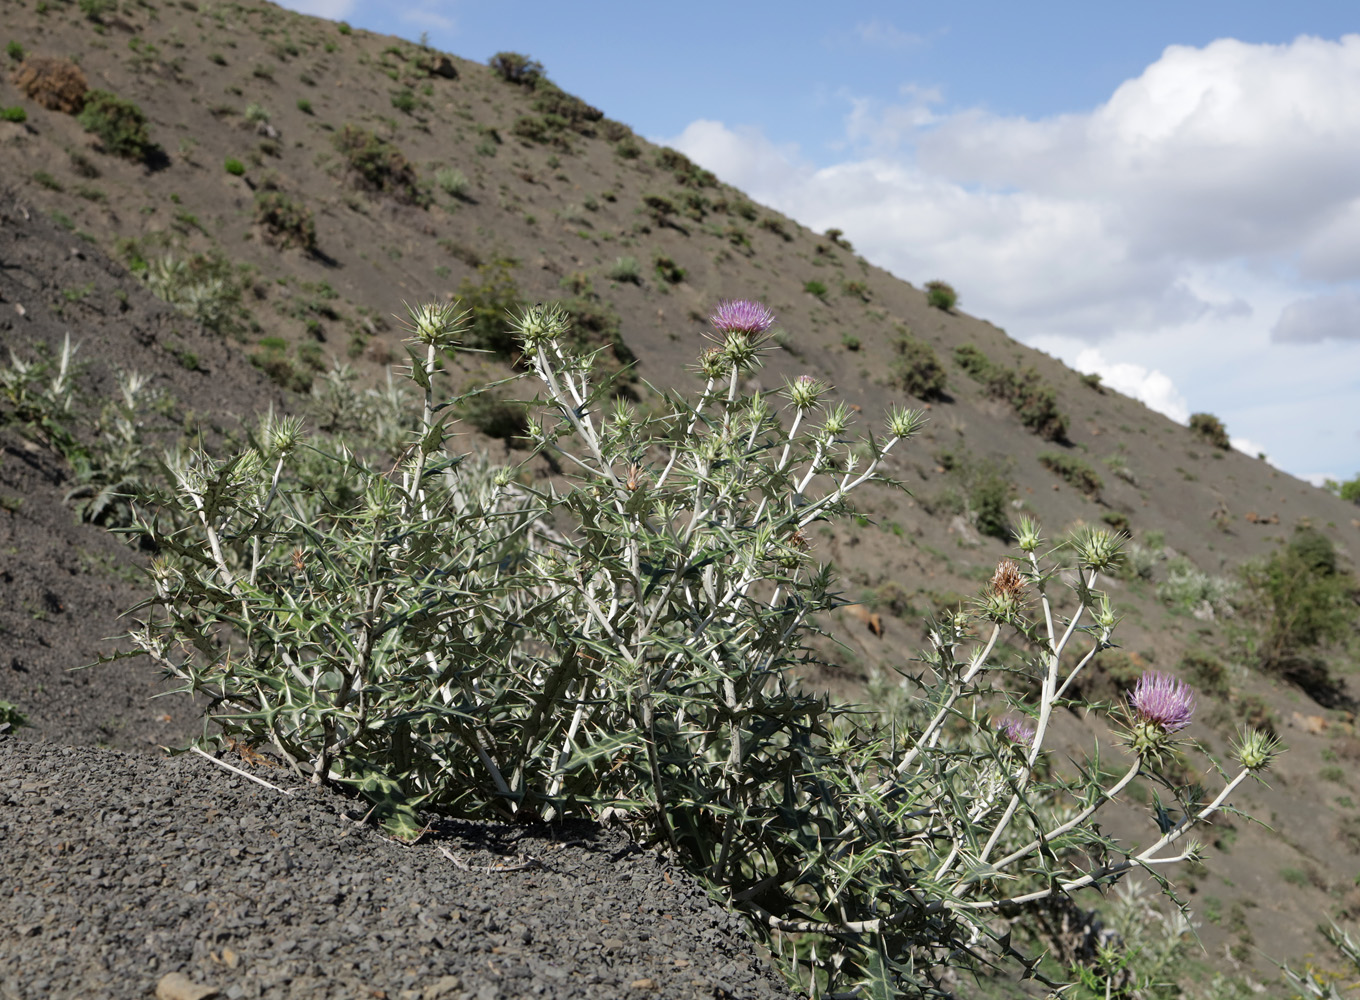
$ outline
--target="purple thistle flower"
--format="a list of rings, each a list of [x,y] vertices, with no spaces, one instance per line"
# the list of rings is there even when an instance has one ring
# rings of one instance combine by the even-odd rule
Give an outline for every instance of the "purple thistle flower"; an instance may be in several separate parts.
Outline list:
[[[756,335],[766,333],[775,324],[775,315],[761,303],[749,300],[730,300],[720,302],[717,308],[708,319],[717,331],[724,334],[741,333]]]
[[[1182,681],[1159,671],[1146,671],[1139,680],[1129,696],[1129,702],[1137,720],[1155,725],[1166,733],[1174,733],[1189,726],[1196,707],[1196,701],[1192,689]]]
[[[1024,719],[1016,716],[1009,715],[995,721],[995,727],[998,732],[1012,743],[1027,746],[1031,745],[1035,734],[1035,728]]]

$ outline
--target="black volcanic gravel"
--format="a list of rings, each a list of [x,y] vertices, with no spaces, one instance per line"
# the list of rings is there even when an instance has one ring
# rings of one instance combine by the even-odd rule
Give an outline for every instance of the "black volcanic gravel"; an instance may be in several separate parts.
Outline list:
[[[738,919],[717,906],[691,878],[616,830],[581,824],[551,829],[444,821],[416,846],[403,846],[355,820],[360,804],[331,791],[300,785],[281,770],[256,769],[291,795],[260,786],[192,754],[169,759],[92,748],[36,743],[0,736],[0,998],[153,997],[163,978],[176,972],[224,997],[476,998],[716,997],[787,998],[793,996],[759,960]]]

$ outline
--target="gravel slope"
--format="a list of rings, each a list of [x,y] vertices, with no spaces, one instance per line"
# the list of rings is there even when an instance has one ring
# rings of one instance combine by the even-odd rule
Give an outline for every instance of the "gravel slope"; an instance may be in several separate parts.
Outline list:
[[[688,876],[614,830],[584,824],[548,829],[444,821],[415,847],[396,844],[356,821],[360,805],[334,792],[298,785],[281,771],[259,771],[292,794],[261,787],[196,756],[164,758],[0,738],[0,998],[147,997],[152,995],[303,998],[348,997],[493,1000],[497,998],[697,997],[790,998],[781,981],[761,964],[738,919],[714,904]],[[203,988],[173,993],[174,973]]]

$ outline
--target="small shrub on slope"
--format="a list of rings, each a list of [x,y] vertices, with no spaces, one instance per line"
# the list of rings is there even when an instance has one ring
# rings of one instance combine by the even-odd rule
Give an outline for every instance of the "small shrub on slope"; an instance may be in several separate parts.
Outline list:
[[[270,240],[284,247],[297,246],[310,253],[317,249],[317,237],[313,213],[303,204],[280,191],[270,190],[257,192],[255,199],[255,222],[263,228]]]
[[[934,400],[943,397],[947,384],[947,376],[934,350],[930,345],[906,332],[902,332],[895,344],[896,356],[891,363],[889,378],[891,384],[906,391],[917,398],[925,400]]]
[[[945,282],[937,280],[927,282],[925,287],[926,291],[927,303],[931,306],[946,312],[952,312],[958,301],[958,296],[952,286]]]
[[[78,117],[80,125],[97,138],[103,150],[109,154],[132,160],[147,160],[157,148],[150,140],[147,117],[136,104],[103,90],[92,90],[86,95],[83,108]]]
[[[1230,439],[1223,424],[1217,417],[1207,413],[1196,413],[1191,415],[1189,423],[1190,430],[1207,443],[1222,450],[1229,450],[1231,446]]]
[[[427,207],[430,197],[420,186],[415,168],[394,144],[380,138],[370,130],[347,124],[333,138],[333,143],[360,184],[368,189],[385,193],[404,203]]]

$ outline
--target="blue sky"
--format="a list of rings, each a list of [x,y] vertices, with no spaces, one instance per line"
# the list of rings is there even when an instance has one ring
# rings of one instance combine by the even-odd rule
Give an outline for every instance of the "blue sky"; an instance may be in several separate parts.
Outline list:
[[[414,39],[426,30],[435,47],[475,60],[507,48],[541,60],[554,80],[652,139],[673,145],[758,199],[817,229],[839,225],[868,259],[913,282],[945,277],[960,291],[962,307],[1179,420],[1203,410],[1220,415],[1240,447],[1300,476],[1350,478],[1360,470],[1360,34],[1360,7],[1339,2],[1015,3],[975,0],[947,4],[906,2],[742,4],[695,0],[680,7],[617,2],[421,2],[393,5],[364,0],[290,0],[287,7]]]

